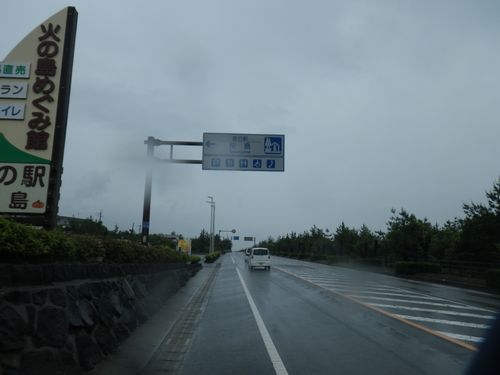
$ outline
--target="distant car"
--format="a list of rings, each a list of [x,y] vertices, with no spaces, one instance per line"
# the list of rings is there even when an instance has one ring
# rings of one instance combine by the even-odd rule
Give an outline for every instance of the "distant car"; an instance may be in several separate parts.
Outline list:
[[[270,270],[271,262],[269,249],[265,248],[252,248],[249,255],[248,260],[248,266],[250,270],[253,270],[254,268],[261,267],[266,270]]]

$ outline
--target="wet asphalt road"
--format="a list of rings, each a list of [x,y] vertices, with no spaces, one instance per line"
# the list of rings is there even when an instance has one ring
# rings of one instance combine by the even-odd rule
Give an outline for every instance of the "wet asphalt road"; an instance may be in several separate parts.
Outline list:
[[[271,271],[249,271],[240,253],[225,255],[214,283],[207,297],[207,302],[183,360],[182,374],[432,374],[458,374],[463,373],[484,333],[500,307],[500,298],[479,292],[399,279],[389,276],[275,257]]]

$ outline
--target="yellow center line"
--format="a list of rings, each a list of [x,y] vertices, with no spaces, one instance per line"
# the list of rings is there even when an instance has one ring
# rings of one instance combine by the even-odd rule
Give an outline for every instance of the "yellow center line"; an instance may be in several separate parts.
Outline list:
[[[273,267],[282,272],[302,280],[314,286],[325,290],[331,293],[338,295],[347,299],[354,303],[358,304],[375,311],[383,315],[393,319],[397,320],[410,326],[447,341],[472,351],[476,351],[478,350],[475,346],[468,344],[464,342],[447,336],[429,328],[413,322],[390,313],[386,311],[361,301],[357,299],[334,290],[323,287],[308,280],[302,277],[296,275],[279,267]]]

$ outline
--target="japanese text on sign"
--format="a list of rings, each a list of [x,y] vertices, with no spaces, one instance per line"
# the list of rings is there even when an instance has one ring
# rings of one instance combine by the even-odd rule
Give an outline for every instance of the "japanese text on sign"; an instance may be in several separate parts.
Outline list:
[[[14,83],[0,82],[0,98],[27,99],[28,84],[25,82]]]
[[[36,212],[41,213],[45,211],[47,191],[48,187],[49,170],[50,166],[45,164],[6,164],[0,163],[0,187],[2,187],[2,194],[0,198],[0,211],[7,212],[11,210],[32,213]]]
[[[30,70],[30,63],[15,64],[15,63],[0,62],[0,77],[17,78],[29,78]]]
[[[39,42],[37,49],[37,53],[38,57],[35,70],[36,80],[33,85],[32,90],[38,96],[31,101],[36,111],[31,113],[31,118],[28,124],[30,131],[27,132],[27,140],[25,149],[30,150],[47,150],[49,133],[44,130],[52,124],[52,114],[46,104],[54,102],[52,94],[56,86],[54,81],[58,68],[54,57],[58,55],[60,38],[58,34],[62,26],[50,24],[41,26],[42,35],[38,38]]]
[[[205,170],[228,170],[251,171],[269,171],[273,172],[284,171],[284,135],[253,134],[211,133],[203,133],[203,153],[202,168]]]
[[[18,120],[22,120],[24,119],[25,111],[25,104],[14,104],[12,103],[8,104],[4,104],[0,103],[0,119]]]

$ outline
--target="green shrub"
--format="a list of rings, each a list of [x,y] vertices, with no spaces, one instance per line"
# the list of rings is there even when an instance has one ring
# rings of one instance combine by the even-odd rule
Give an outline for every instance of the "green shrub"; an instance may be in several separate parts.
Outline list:
[[[441,273],[441,268],[439,264],[434,263],[422,262],[418,262],[402,261],[400,262],[396,262],[395,266],[395,270],[396,274],[407,275],[411,275],[421,273]]]
[[[219,257],[221,255],[220,252],[216,251],[217,252],[210,253],[205,256],[205,262],[208,263],[212,263],[216,261]]]
[[[336,257],[333,255],[327,256],[327,259],[326,259],[328,263],[332,264],[336,263]]]
[[[20,224],[4,219],[0,219],[0,261],[22,261],[29,258],[32,259],[40,260],[50,256],[50,249],[46,241],[46,236],[43,231],[30,226]]]
[[[486,286],[490,288],[500,290],[500,269],[489,269],[485,274],[485,276]]]
[[[71,238],[75,244],[76,249],[75,253],[75,257],[78,261],[83,262],[88,262],[95,261],[99,258],[106,258],[106,251],[104,245],[100,239],[96,237],[92,236],[84,235],[73,235],[69,238]]]
[[[142,262],[159,263],[188,263],[187,255],[180,254],[165,246],[144,246],[137,242],[127,240],[78,234],[67,234],[58,230],[49,231],[18,223],[0,218],[0,262],[23,262],[35,263],[52,261],[73,261],[86,262],[103,261],[113,263],[137,263]]]
[[[318,254],[314,254],[310,256],[310,260],[313,261],[320,261],[328,259],[326,255]]]
[[[107,238],[100,244],[96,244],[97,246],[101,245],[104,251],[104,262],[123,263],[138,262],[144,259],[144,255],[139,252],[136,246],[144,247],[139,244],[133,242],[128,240]]]
[[[192,264],[196,264],[200,263],[201,259],[199,256],[193,255],[190,258],[190,263]]]
[[[59,230],[55,230],[51,232],[43,231],[39,231],[42,238],[44,237],[51,254],[50,257],[52,261],[65,260],[75,260],[77,256],[77,252],[78,248],[76,241],[63,232]]]

